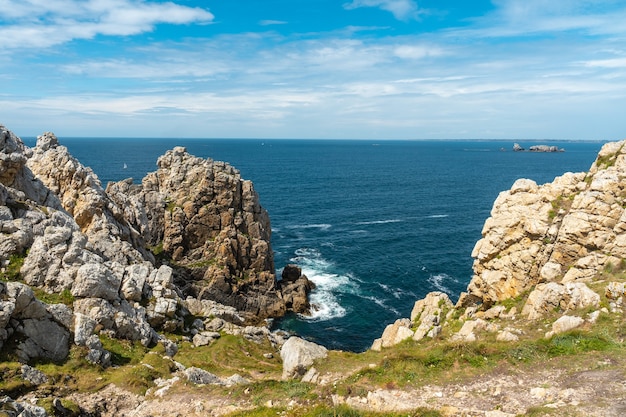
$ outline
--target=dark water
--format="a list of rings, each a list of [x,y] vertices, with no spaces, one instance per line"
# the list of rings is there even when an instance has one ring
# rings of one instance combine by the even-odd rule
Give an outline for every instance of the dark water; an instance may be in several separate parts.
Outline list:
[[[574,142],[544,142],[567,149],[564,153],[512,153],[512,141],[372,141],[128,139],[59,138],[74,156],[97,173],[103,184],[131,177],[138,182],[148,172],[156,170],[156,158],[175,146],[185,146],[193,155],[227,161],[240,170],[244,178],[252,180],[265,208],[269,211],[273,230],[272,242],[278,269],[288,263],[297,263],[318,286],[312,297],[317,309],[311,318],[292,316],[281,320],[278,325],[331,348],[358,351],[365,350],[389,323],[400,317],[408,317],[415,301],[431,291],[445,291],[455,300],[471,279],[471,252],[498,192],[509,188],[517,178],[531,178],[541,185],[568,171],[587,171],[602,144]],[[526,147],[541,142],[520,143]]]

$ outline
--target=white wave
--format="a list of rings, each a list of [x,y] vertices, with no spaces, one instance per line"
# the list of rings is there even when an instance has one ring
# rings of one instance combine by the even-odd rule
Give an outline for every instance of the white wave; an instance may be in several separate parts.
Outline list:
[[[361,222],[357,222],[356,225],[368,225],[381,224],[396,223],[404,221],[401,219],[388,219],[386,220],[367,221]]]
[[[361,295],[360,297],[371,301],[383,308],[383,309],[388,310],[399,316],[401,314],[398,310],[393,307],[387,305],[384,300],[381,299],[373,296],[369,296]]]
[[[430,275],[427,280],[433,287],[439,291],[449,294],[453,292],[443,282],[450,281],[454,281],[450,276],[444,273],[439,273],[441,274]]]
[[[428,218],[445,218],[450,216],[447,214],[437,214],[435,215],[430,215],[426,217]]]
[[[289,229],[314,229],[327,230],[329,229],[333,226],[329,224],[306,224],[304,225],[295,225],[285,226]]]
[[[415,294],[409,291],[406,291],[402,289],[398,288],[393,288],[388,285],[381,283],[377,283],[385,292],[391,295],[395,298],[397,299],[401,299],[402,297],[407,295],[413,298],[416,298]]]
[[[319,250],[312,248],[301,248],[295,251],[296,256],[290,259],[302,269],[302,273],[317,286],[310,294],[311,312],[311,316],[301,316],[301,318],[311,321],[323,321],[345,316],[347,313],[346,309],[340,304],[338,297],[343,293],[354,293],[358,292],[358,285],[351,274],[340,274],[334,272],[334,263],[323,258]]]

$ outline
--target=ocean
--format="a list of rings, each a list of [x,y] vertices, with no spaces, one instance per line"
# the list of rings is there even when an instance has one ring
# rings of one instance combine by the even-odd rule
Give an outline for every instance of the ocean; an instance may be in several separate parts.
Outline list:
[[[132,178],[139,183],[146,173],[156,170],[157,157],[175,146],[185,146],[190,153],[200,157],[226,161],[241,171],[243,178],[252,180],[272,223],[272,241],[278,276],[286,263],[296,263],[317,286],[310,298],[316,309],[310,317],[292,315],[276,321],[276,326],[333,349],[364,351],[396,318],[409,317],[414,302],[432,291],[445,291],[455,302],[472,277],[471,253],[498,192],[509,189],[517,178],[529,178],[543,184],[568,171],[577,172],[588,170],[602,145],[598,142],[517,141],[525,147],[536,144],[550,144],[566,149],[561,153],[512,152],[513,141],[412,141],[209,139],[59,138],[75,157],[95,171],[104,186],[110,181]],[[35,138],[25,139],[27,145],[34,146]]]

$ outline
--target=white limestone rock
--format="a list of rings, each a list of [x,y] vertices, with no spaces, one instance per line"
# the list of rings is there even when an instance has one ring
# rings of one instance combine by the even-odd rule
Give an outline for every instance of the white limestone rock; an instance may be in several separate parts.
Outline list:
[[[313,364],[315,360],[326,358],[328,354],[327,349],[324,347],[297,337],[290,337],[282,347],[280,354],[283,361],[283,379],[287,379],[304,375],[307,369]]]
[[[588,288],[586,284],[580,282],[561,284],[551,282],[546,284],[539,284],[530,294],[522,311],[522,315],[531,320],[539,319],[549,312],[556,310],[561,310],[565,311],[581,309],[589,307],[598,307],[600,302],[600,298],[598,294]]]
[[[545,337],[549,338],[557,334],[563,333],[576,328],[582,325],[586,321],[580,317],[564,315],[557,320],[552,324],[552,330],[546,333]]]

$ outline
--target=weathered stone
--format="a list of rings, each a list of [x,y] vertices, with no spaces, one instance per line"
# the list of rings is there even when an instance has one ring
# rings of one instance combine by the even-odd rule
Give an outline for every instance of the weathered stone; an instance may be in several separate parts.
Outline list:
[[[561,317],[552,324],[552,330],[546,333],[546,338],[550,338],[554,335],[566,332],[580,326],[584,323],[584,319],[578,317],[565,315]]]
[[[519,337],[513,333],[505,330],[500,332],[499,332],[496,338],[497,341],[510,342],[514,342],[519,340]]]
[[[591,290],[583,283],[567,283],[564,285],[553,282],[545,284],[540,284],[530,293],[522,311],[522,315],[527,316],[530,320],[534,320],[544,316],[547,313],[556,309],[564,310],[575,310],[590,307],[598,307],[600,300],[599,295]]]
[[[85,345],[88,339],[92,336],[97,323],[94,319],[81,313],[76,313],[74,316],[74,343],[77,345]]]
[[[209,384],[222,385],[223,381],[217,376],[202,369],[194,367],[190,367],[183,371],[187,379],[191,382],[195,384]]]
[[[507,191],[500,194],[494,203],[490,218],[486,220],[482,233],[483,237],[476,245],[472,254],[474,258],[474,275],[468,287],[468,295],[461,297],[464,307],[470,303],[490,305],[499,300],[519,296],[541,282],[572,282],[591,281],[603,271],[604,265],[617,264],[626,254],[626,217],[622,179],[626,173],[626,160],[623,156],[625,142],[605,144],[588,173],[568,174],[556,178],[553,182],[539,186],[530,180],[519,180]]]
[[[204,346],[208,345],[221,337],[220,333],[214,332],[202,332],[193,336],[192,343],[197,347]]]
[[[100,298],[111,301],[119,300],[119,291],[121,283],[121,277],[117,276],[111,269],[102,264],[89,263],[81,266],[78,270],[74,284],[71,291],[75,297],[81,297]]]
[[[18,345],[17,350],[18,357],[25,363],[35,358],[41,358],[59,362],[65,359],[69,352],[69,331],[65,329],[53,321],[48,319],[24,319],[20,331],[26,339]]]
[[[315,362],[313,361],[327,357],[327,349],[324,347],[297,337],[290,337],[281,348],[281,357],[283,361],[283,380],[297,376],[302,376],[311,365]]]
[[[21,366],[22,378],[31,384],[36,386],[44,384],[48,382],[47,376],[42,372],[25,364]]]
[[[605,294],[608,299],[615,300],[623,296],[626,296],[626,283],[622,282],[611,282],[606,286]]]
[[[424,299],[416,301],[411,313],[411,322],[415,322],[419,323],[415,331],[412,336],[414,340],[420,340],[425,337],[436,337],[442,329],[438,328],[445,310],[450,310],[453,306],[447,294],[440,292],[430,292]]]

